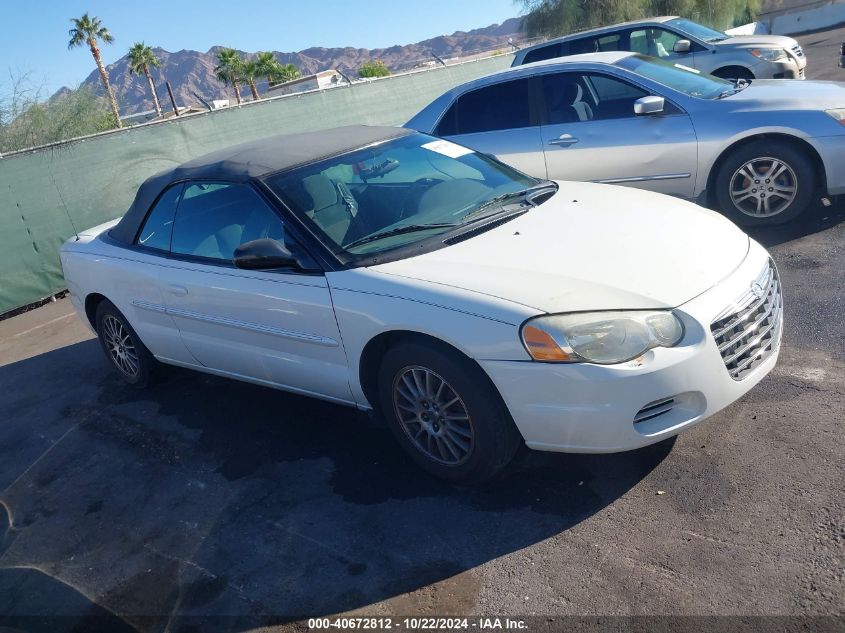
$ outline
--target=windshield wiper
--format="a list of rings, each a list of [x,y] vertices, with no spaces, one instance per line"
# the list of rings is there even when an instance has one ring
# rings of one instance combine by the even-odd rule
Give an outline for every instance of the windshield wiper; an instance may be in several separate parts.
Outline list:
[[[466,224],[468,219],[473,218],[471,221],[477,221],[485,218],[493,214],[481,214],[481,212],[494,206],[512,199],[526,197],[534,193],[544,191],[542,190],[558,187],[553,181],[545,181],[537,185],[518,191],[504,193],[484,202],[471,212],[464,216],[462,221]]]
[[[746,79],[741,78],[735,80],[731,79],[730,81],[733,83],[734,87],[733,89],[727,90],[719,94],[718,98],[721,99],[738,93],[750,86],[751,82]]]
[[[343,246],[346,249],[361,245],[382,239],[387,237],[426,230],[441,228],[452,228],[460,225],[456,223],[432,223],[428,224],[412,224],[395,227],[363,237]]]

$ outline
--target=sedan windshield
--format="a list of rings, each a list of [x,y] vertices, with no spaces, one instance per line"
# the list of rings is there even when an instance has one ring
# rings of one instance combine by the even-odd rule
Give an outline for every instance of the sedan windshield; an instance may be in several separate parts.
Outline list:
[[[343,261],[352,262],[434,238],[493,215],[530,208],[532,195],[539,189],[556,186],[525,175],[491,158],[450,142],[415,133],[354,151],[269,177],[265,182],[319,239]]]
[[[728,39],[729,35],[711,28],[683,18],[675,18],[665,23],[672,26],[686,34],[698,39],[711,43]]]
[[[727,80],[709,75],[683,65],[638,54],[620,59],[616,64],[621,67],[692,97],[708,99],[715,99],[730,91],[735,89],[734,84]]]

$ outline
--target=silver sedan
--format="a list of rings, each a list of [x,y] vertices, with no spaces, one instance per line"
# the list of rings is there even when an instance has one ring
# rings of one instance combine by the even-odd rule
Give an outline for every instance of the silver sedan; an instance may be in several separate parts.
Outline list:
[[[580,180],[633,186],[682,197],[719,208],[737,223],[748,226],[786,222],[800,215],[819,197],[845,194],[845,84],[836,82],[765,80],[723,80],[680,65],[637,54],[616,52],[581,55],[524,65],[461,85],[440,96],[405,125],[495,156],[530,175],[557,180]]]

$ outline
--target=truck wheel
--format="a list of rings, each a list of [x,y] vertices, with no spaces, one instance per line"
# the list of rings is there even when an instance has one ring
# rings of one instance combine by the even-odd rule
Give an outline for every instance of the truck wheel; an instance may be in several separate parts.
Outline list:
[[[720,167],[715,179],[715,195],[719,208],[737,224],[750,227],[771,224],[785,223],[801,215],[811,204],[816,191],[816,179],[813,166],[806,154],[786,143],[757,141],[740,148],[731,154]]]
[[[522,441],[508,411],[491,381],[476,365],[458,353],[444,348],[407,341],[390,348],[383,358],[378,377],[378,384],[381,410],[398,442],[414,461],[437,477],[463,483],[477,483],[490,478],[510,462]]]

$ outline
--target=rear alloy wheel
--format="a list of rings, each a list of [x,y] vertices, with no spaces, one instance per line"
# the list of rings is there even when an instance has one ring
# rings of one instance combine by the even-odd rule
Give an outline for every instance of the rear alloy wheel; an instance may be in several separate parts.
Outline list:
[[[398,442],[419,465],[439,478],[466,483],[476,483],[490,478],[512,459],[522,440],[500,396],[486,374],[470,360],[445,346],[408,341],[389,348],[383,357],[378,378],[380,408]]]
[[[796,218],[810,206],[816,186],[812,164],[803,153],[787,144],[755,142],[737,150],[722,165],[716,178],[716,196],[720,209],[738,224],[751,227],[767,224],[780,224]]]
[[[151,374],[156,362],[153,356],[143,344],[128,322],[112,303],[104,299],[97,307],[96,318],[97,332],[102,347],[112,366],[124,381],[131,385],[140,387],[147,386],[150,381]]]

